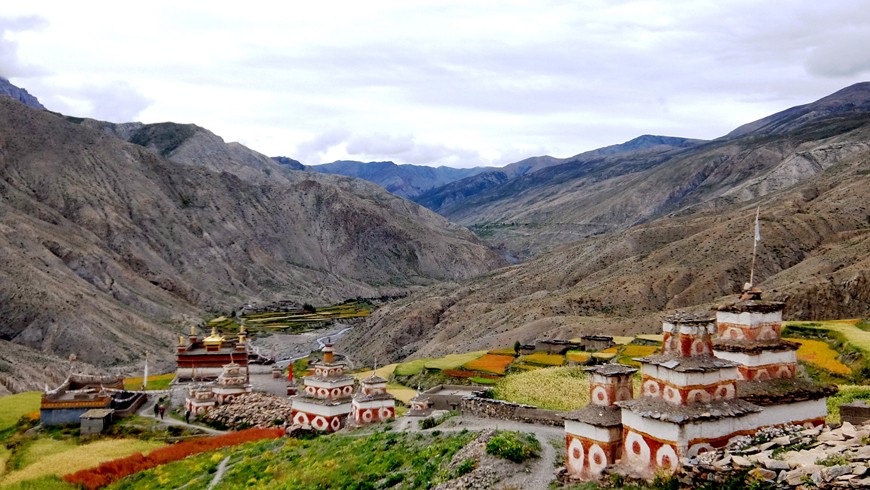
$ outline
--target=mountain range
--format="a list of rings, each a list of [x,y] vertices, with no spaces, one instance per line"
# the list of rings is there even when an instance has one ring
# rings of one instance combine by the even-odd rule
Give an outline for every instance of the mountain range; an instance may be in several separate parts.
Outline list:
[[[159,368],[168,369],[177,335],[206,318],[250,302],[281,300],[326,304],[350,298],[399,294],[440,281],[465,279],[505,264],[502,259],[468,231],[421,207],[362,180],[287,169],[271,159],[192,124],[116,124],[64,116],[24,105],[13,98],[0,97],[0,310],[3,320],[0,326],[0,390],[14,391],[64,379],[72,355],[81,369],[91,366],[131,369],[149,352]]]
[[[727,295],[736,294],[749,276],[755,212],[760,208],[762,236],[755,274],[768,297],[787,301],[787,318],[806,319],[870,315],[870,88],[867,82],[743,126],[712,141],[650,135],[569,158],[535,157],[498,169],[477,169],[475,175],[445,177],[386,163],[381,177],[354,162],[337,165],[388,183],[400,167],[404,189],[442,216],[362,179],[313,171],[290,157],[269,158],[193,124],[112,123],[65,116],[22,104],[19,97],[0,97],[0,309],[0,391],[19,391],[63,379],[74,357],[78,368],[132,370],[147,352],[168,370],[176,335],[213,314],[226,313],[247,302],[284,300],[322,304],[358,296],[409,295],[384,307],[340,341],[339,348],[361,364],[512,345],[542,337],[570,338],[582,334],[657,331],[662,313],[679,309],[704,311]]]
[[[713,142],[643,137],[627,144],[578,155],[561,163],[513,178],[488,172],[453,183],[416,198],[454,220],[473,227],[484,238],[526,262],[479,276],[458,286],[438,285],[379,310],[365,329],[357,329],[341,341],[344,349],[354,350],[362,363],[441,355],[455,351],[505,347],[543,337],[570,338],[583,334],[614,334],[658,331],[661,313],[681,309],[703,312],[728,295],[737,294],[749,278],[755,212],[760,209],[762,234],[755,277],[769,298],[786,300],[786,317],[794,320],[870,316],[870,132],[870,84],[862,82],[813,103],[793,108],[741,127]],[[382,339],[377,344],[360,342],[363,337]]]

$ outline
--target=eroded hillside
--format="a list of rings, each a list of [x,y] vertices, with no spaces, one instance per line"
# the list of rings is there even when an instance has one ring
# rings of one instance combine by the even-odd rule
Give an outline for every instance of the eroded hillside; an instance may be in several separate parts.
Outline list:
[[[37,352],[63,360],[73,353],[82,363],[121,367],[136,363],[148,351],[159,360],[168,361],[176,334],[188,323],[197,323],[207,312],[227,311],[245,302],[290,299],[312,303],[338,301],[350,297],[390,294],[443,280],[467,278],[501,265],[501,259],[469,232],[416,205],[359,180],[287,171],[266,157],[221,139],[195,126],[171,139],[154,138],[160,128],[152,132],[150,141],[169,141],[169,145],[130,144],[104,127],[30,108],[10,99],[0,97],[0,226],[2,230],[0,280],[0,339],[21,347],[22,357],[5,348],[3,377],[18,379]],[[30,387],[40,387],[44,378],[29,375]],[[144,127],[132,125],[128,137]]]

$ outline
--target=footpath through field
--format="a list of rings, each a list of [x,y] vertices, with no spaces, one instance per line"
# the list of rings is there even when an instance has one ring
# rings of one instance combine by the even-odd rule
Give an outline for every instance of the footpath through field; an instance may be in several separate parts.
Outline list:
[[[524,423],[490,418],[482,418],[464,415],[458,415],[449,418],[439,425],[426,431],[457,432],[464,430],[475,432],[486,430],[511,431],[534,434],[541,445],[541,456],[536,460],[530,462],[529,472],[515,474],[503,483],[507,484],[511,487],[532,490],[546,490],[554,479],[556,455],[556,450],[551,441],[555,440],[559,442],[560,447],[564,445],[565,432],[563,427],[558,427]],[[419,431],[418,419],[409,417],[402,417],[396,421],[393,431]]]
[[[211,435],[217,435],[229,433],[225,431],[210,428],[205,426],[187,423],[181,420],[176,419],[170,416],[163,418],[154,415],[154,406],[157,402],[156,400],[152,403],[145,403],[136,414],[156,420],[159,423],[172,426],[181,426],[199,430]]]

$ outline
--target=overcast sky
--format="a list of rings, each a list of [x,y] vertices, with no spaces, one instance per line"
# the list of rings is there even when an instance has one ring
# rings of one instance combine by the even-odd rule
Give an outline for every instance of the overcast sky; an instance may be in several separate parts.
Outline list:
[[[194,123],[270,156],[285,155],[311,165],[342,159],[453,166],[502,165],[535,155],[568,156],[650,134],[712,139],[740,125],[795,105],[808,103],[870,76],[870,1],[706,1],[408,1],[227,2],[217,1],[82,2],[30,0],[4,3],[0,19],[0,75],[32,93],[50,110],[116,122],[136,121]]]

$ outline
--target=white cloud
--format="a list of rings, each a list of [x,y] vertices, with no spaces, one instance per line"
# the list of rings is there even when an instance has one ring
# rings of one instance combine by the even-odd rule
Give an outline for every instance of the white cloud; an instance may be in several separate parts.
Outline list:
[[[44,72],[40,68],[19,60],[18,51],[18,44],[14,39],[17,33],[45,28],[47,24],[44,18],[34,15],[27,15],[18,17],[0,17],[0,77],[7,79],[14,77],[35,75]]]
[[[269,155],[288,155],[311,165],[335,159],[392,160],[402,163],[461,165],[499,163],[541,154],[565,157],[648,133],[715,139],[738,126],[780,110],[817,99],[870,74],[870,3],[858,0],[831,2],[793,0],[784,5],[747,0],[573,1],[398,1],[285,3],[270,6],[156,1],[132,16],[111,8],[83,9],[69,2],[35,0],[3,7],[18,18],[47,20],[24,25],[0,24],[0,70],[17,66],[23,85],[52,109],[115,120],[140,117],[145,122],[192,122],[211,129],[229,141],[242,141]],[[54,75],[21,72],[23,66],[42,66]]]

